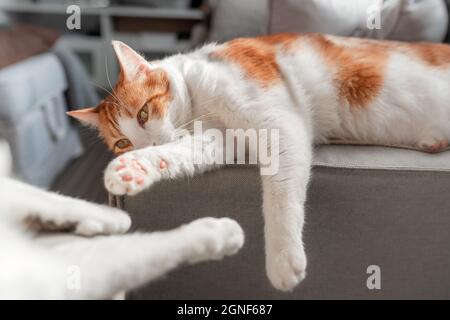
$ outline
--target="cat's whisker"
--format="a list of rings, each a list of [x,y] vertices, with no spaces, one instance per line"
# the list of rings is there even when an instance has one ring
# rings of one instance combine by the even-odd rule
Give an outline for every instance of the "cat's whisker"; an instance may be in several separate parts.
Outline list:
[[[102,86],[99,85],[93,82],[91,82],[94,86],[98,87],[98,88],[103,90],[110,95],[114,96],[113,93],[112,93],[108,90]],[[117,107],[121,107],[119,106],[121,105],[116,102],[112,101],[108,102],[111,103],[117,106]]]
[[[109,84],[112,91],[111,95],[121,104],[124,106],[126,105],[122,100],[118,98],[117,94],[114,89],[111,83],[109,75],[108,67],[107,56],[105,56],[105,64],[106,74],[107,80]]]

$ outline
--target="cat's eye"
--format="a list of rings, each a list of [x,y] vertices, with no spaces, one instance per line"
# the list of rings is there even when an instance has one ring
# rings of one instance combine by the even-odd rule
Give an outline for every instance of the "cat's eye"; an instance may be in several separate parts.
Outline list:
[[[148,120],[149,116],[148,108],[148,104],[146,103],[139,111],[137,115],[137,118],[139,125],[143,126]]]
[[[118,149],[125,149],[131,146],[131,142],[127,139],[122,139],[118,141],[117,141],[115,145]]]

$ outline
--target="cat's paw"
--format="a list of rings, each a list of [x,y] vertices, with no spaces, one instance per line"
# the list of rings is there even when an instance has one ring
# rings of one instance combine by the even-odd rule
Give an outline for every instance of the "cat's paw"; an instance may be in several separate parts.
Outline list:
[[[188,259],[192,263],[207,260],[218,260],[228,255],[233,255],[241,249],[244,243],[244,232],[238,223],[232,219],[226,218],[217,219],[215,218],[203,218],[193,222],[186,226],[195,238],[193,244],[191,257]]]
[[[281,248],[279,250],[274,250],[268,253],[266,262],[267,274],[273,286],[277,289],[284,291],[291,291],[305,278],[307,261],[303,247],[293,246]]]
[[[152,183],[156,181],[158,177],[158,173],[156,169],[149,165],[147,161],[133,152],[130,152],[120,156],[112,161],[105,170],[104,181],[106,189],[111,193],[115,195],[134,195],[149,187]]]
[[[27,229],[37,232],[51,232],[55,231],[66,232],[72,232],[79,235],[86,236],[90,236],[102,234],[108,234],[125,233],[131,227],[131,220],[129,216],[121,210],[100,205],[83,202],[79,200],[73,200],[65,206],[64,210],[56,211],[52,214],[48,213],[44,214],[32,214],[25,217],[23,222]]]
[[[448,148],[450,142],[446,139],[440,139],[430,138],[428,139],[423,139],[418,143],[418,147],[424,151],[430,153],[437,153],[443,151]]]
[[[91,236],[101,234],[113,234],[124,233],[129,230],[131,224],[131,220],[129,216],[124,212],[118,209],[113,208],[105,207],[95,215],[91,214],[82,218],[77,222],[76,227],[74,233],[85,236]]]

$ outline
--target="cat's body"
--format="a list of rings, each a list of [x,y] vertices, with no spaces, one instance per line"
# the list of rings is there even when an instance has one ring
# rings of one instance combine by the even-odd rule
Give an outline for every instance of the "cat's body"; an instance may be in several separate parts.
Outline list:
[[[223,113],[231,106],[225,106],[219,97],[232,97],[237,105],[262,105],[290,109],[286,104],[292,104],[311,119],[313,142],[324,143],[335,140],[355,141],[360,143],[409,146],[433,152],[433,144],[450,138],[450,47],[442,44],[413,44],[318,35],[297,36],[286,34],[249,39],[239,39],[220,45],[209,45],[192,54],[191,62],[187,54],[185,63],[195,70],[194,75],[185,79],[192,95],[195,116],[212,112]],[[231,120],[224,123],[225,127],[245,127],[247,122]],[[211,89],[210,96],[195,99],[195,92],[207,92]],[[234,63],[225,67],[214,66],[229,61]],[[256,113],[273,112],[254,108]],[[203,100],[212,99],[213,103],[205,105]],[[197,56],[206,63],[194,62]],[[204,82],[204,86],[198,89],[198,84]],[[231,113],[241,109],[235,106]],[[195,105],[202,105],[197,111]]]
[[[234,254],[243,244],[243,232],[237,223],[229,219],[204,218],[168,232],[140,233],[119,235],[130,228],[130,220],[127,214],[119,210],[51,193],[6,177],[8,164],[4,145],[0,140],[0,299],[102,299],[113,298],[119,293],[139,287],[163,275],[182,264],[218,259],[225,255]],[[73,233],[47,235],[36,239],[36,231],[42,232],[47,230],[64,230]],[[101,234],[111,234],[107,236],[87,237]]]
[[[128,152],[111,162],[105,173],[105,183],[108,190],[116,194],[134,194],[148,187],[158,180],[202,172],[217,166],[206,163],[200,164],[194,162],[189,142],[198,138],[192,135],[175,141],[179,128],[184,128],[194,119],[203,120],[203,128],[279,129],[279,169],[275,174],[262,176],[266,243],[266,266],[268,275],[275,288],[290,290],[305,277],[306,258],[302,242],[306,190],[309,178],[312,148],[313,143],[324,143],[334,140],[349,140],[361,143],[408,146],[426,151],[435,152],[446,148],[450,137],[450,49],[447,45],[412,44],[312,35],[281,34],[250,39],[238,39],[222,44],[211,44],[185,55],[179,55],[149,63],[124,44],[115,41],[114,45],[121,67],[121,73],[114,92],[97,107],[71,113],[75,117],[98,127],[108,146],[116,153]],[[207,159],[213,156],[206,151],[202,151]]]

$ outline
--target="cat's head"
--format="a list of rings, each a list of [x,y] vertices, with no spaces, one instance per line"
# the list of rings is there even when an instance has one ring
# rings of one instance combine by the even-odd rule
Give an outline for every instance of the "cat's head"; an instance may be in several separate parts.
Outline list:
[[[179,115],[189,102],[184,98],[183,86],[177,78],[174,70],[168,70],[168,66],[160,62],[150,63],[123,42],[113,41],[113,45],[120,67],[120,73],[116,84],[110,95],[100,102],[99,106],[68,112],[68,114],[97,129],[107,145],[114,153],[118,154],[147,146],[162,144],[174,140],[176,133],[175,123],[179,119]]]

